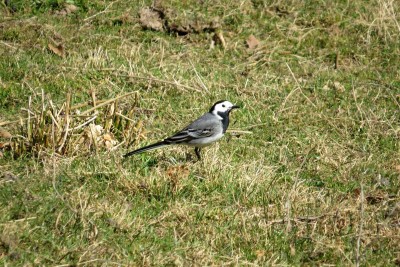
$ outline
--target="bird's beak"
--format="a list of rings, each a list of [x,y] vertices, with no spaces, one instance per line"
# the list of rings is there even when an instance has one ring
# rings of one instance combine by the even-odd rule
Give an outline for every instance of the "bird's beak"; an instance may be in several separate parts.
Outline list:
[[[230,108],[232,109],[230,110],[235,109],[241,108],[237,105],[234,105]]]

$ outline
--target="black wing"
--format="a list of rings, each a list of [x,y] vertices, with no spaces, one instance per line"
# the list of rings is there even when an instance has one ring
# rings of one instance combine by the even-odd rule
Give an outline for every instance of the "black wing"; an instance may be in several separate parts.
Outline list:
[[[190,128],[186,128],[168,138],[164,140],[167,143],[172,143],[170,144],[177,143],[186,143],[195,139],[203,138],[212,136],[213,134],[213,128],[197,129]]]

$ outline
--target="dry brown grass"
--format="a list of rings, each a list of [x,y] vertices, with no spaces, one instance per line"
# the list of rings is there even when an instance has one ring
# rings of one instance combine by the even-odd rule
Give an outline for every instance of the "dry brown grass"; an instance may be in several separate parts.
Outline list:
[[[65,102],[58,107],[49,96],[45,96],[43,89],[41,94],[33,97],[29,97],[27,108],[22,108],[22,114],[17,121],[4,121],[0,125],[14,129],[15,134],[10,136],[8,142],[2,143],[2,149],[10,149],[15,158],[28,153],[40,158],[44,156],[65,156],[72,157],[78,155],[82,155],[105,148],[110,151],[115,150],[124,143],[129,144],[136,140],[140,139],[142,135],[141,121],[136,121],[128,117],[137,111],[135,104],[126,109],[126,104],[120,102],[122,98],[125,103],[126,98],[136,94],[136,102],[137,100],[137,92],[132,92],[124,94],[108,100],[97,100],[95,91],[91,91],[91,100],[87,102],[72,106],[71,93],[67,93]],[[93,107],[86,108],[89,104]]]

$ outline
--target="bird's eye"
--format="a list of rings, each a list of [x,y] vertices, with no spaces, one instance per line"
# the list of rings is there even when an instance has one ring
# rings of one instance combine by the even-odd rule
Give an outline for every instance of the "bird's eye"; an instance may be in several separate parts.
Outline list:
[[[222,107],[225,108],[225,105],[223,103]]]

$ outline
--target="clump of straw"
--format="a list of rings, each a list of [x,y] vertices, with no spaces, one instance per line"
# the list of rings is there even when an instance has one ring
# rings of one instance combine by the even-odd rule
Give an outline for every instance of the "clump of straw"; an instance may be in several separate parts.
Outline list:
[[[39,156],[43,154],[54,154],[69,156],[86,153],[97,152],[101,149],[111,151],[124,144],[128,145],[143,136],[142,129],[142,121],[133,119],[134,114],[137,106],[137,92],[132,92],[106,100],[96,100],[95,92],[92,92],[90,101],[73,106],[71,100],[72,96],[71,93],[67,93],[65,102],[58,106],[55,105],[50,97],[45,95],[43,91],[40,96],[29,97],[27,108],[22,109],[22,114],[18,120],[10,121],[0,122],[0,126],[13,126],[16,134],[9,135],[6,141],[0,143],[3,149],[7,148],[12,151],[15,157],[27,154],[35,156]],[[134,104],[120,103],[133,96],[134,98]]]

